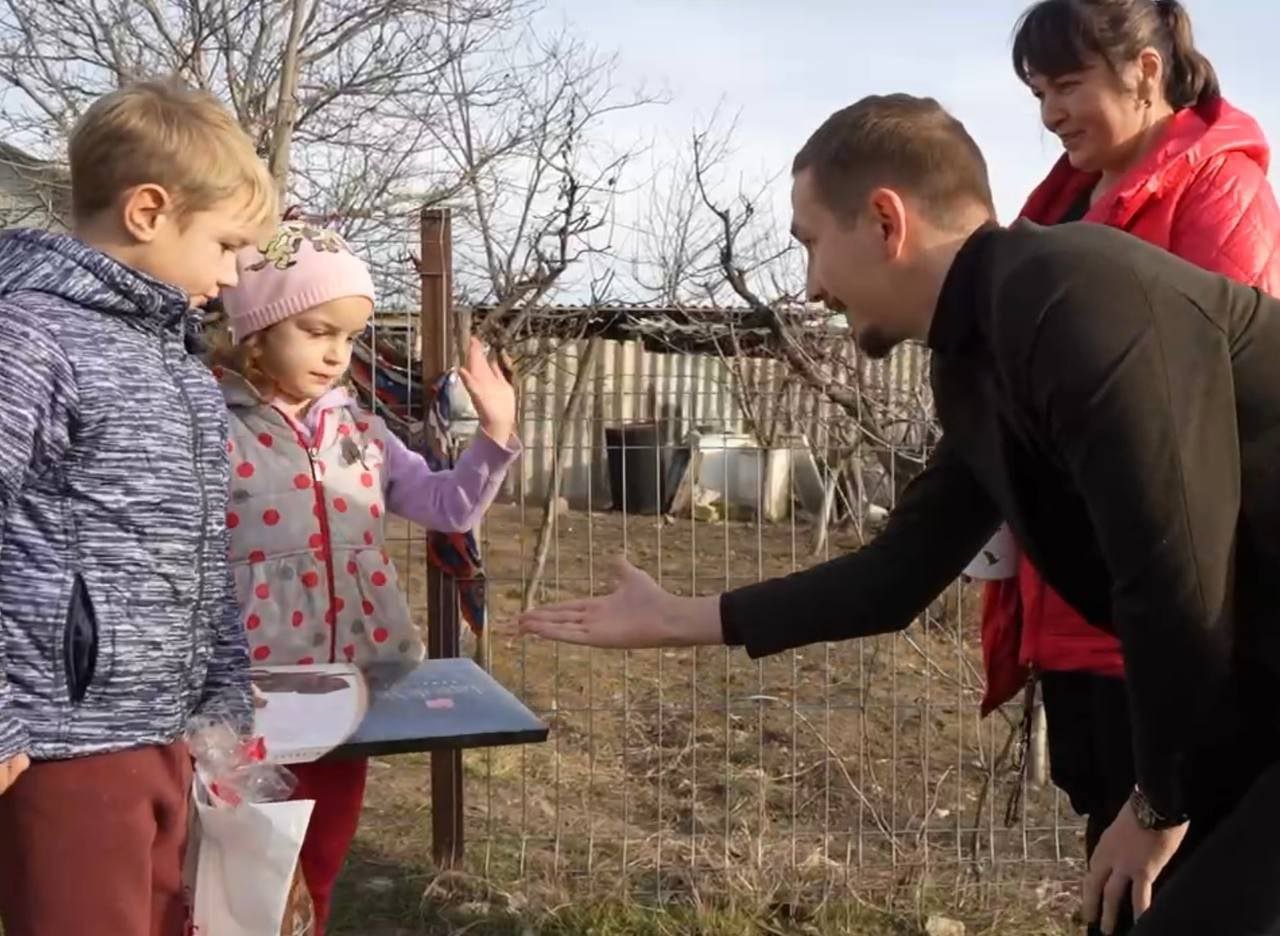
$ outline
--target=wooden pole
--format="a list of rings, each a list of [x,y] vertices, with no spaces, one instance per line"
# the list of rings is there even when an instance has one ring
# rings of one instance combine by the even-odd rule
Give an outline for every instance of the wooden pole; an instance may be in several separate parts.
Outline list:
[[[451,214],[449,208],[426,208],[421,214],[421,323],[423,379],[427,386],[452,366],[452,249]],[[433,858],[439,868],[451,868],[460,863],[464,853],[462,752],[456,749],[430,754]],[[427,583],[428,625],[428,656],[434,659],[460,656],[460,628],[459,605],[454,580],[428,563]]]

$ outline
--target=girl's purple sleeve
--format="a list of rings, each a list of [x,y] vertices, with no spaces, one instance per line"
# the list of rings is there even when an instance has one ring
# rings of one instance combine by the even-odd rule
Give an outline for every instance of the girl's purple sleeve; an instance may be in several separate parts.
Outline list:
[[[519,441],[513,436],[504,447],[482,431],[478,431],[452,470],[433,472],[422,455],[409,450],[392,432],[386,434],[387,507],[391,512],[429,529],[444,532],[468,532],[478,523],[496,496],[508,469],[521,452]]]

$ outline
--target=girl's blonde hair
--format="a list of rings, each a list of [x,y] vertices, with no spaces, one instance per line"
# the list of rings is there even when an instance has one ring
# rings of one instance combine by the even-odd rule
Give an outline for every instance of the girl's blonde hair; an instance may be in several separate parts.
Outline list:
[[[210,367],[233,371],[246,379],[265,398],[273,397],[277,384],[275,378],[261,365],[263,337],[270,328],[252,334],[239,344],[234,341],[224,315],[219,310],[205,322],[206,361]]]
[[[265,398],[270,399],[275,393],[279,383],[260,363],[263,354],[262,339],[275,325],[253,333],[240,343],[234,341],[224,313],[216,308],[211,315],[207,316],[204,325],[204,334],[206,350],[205,360],[210,368],[221,368],[235,372],[244,378]],[[349,368],[337,384],[351,390],[355,388]]]

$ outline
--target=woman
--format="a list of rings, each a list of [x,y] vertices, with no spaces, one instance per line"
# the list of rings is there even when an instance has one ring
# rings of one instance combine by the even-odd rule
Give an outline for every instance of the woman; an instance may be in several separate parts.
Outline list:
[[[1189,16],[1177,0],[1041,0],[1024,13],[1015,31],[1012,65],[1039,101],[1043,125],[1060,139],[1066,152],[1027,201],[1021,216],[1044,225],[1082,220],[1120,227],[1201,266],[1274,293],[1280,292],[1280,213],[1266,177],[1270,151],[1257,122],[1222,99],[1213,66],[1195,49]],[[1089,855],[1132,792],[1134,776],[1121,646],[1116,638],[1083,620],[1045,584],[1024,557],[1014,578],[988,583],[984,604],[983,644],[988,683],[984,713],[1012,698],[1030,679],[1040,678],[1048,726],[1051,773],[1079,813],[1087,815],[1086,848]]]

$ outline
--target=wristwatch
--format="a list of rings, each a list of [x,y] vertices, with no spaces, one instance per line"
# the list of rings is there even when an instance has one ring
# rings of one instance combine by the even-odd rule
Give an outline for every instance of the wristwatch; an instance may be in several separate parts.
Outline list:
[[[1139,786],[1135,785],[1130,798],[1130,803],[1137,822],[1141,828],[1151,831],[1162,831],[1182,825],[1187,821],[1187,817],[1183,815],[1169,817],[1157,812]]]

